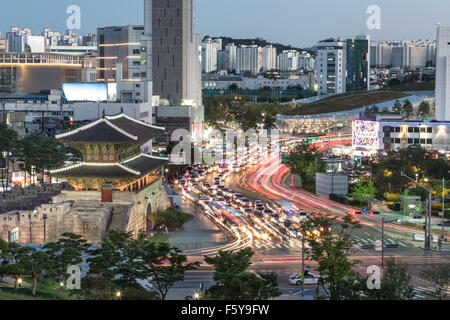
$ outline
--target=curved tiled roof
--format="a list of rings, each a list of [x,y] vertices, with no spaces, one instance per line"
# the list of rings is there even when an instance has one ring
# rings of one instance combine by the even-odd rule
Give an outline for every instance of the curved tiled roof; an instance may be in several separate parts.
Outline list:
[[[156,136],[164,132],[164,128],[151,125],[145,123],[134,119],[123,114],[118,114],[120,115],[100,119],[77,129],[64,133],[55,136],[56,139],[66,142],[129,142],[148,141],[152,139]]]
[[[89,163],[85,162],[78,164],[51,171],[52,176],[67,178],[80,178],[84,177],[89,178],[137,178],[161,167],[168,163],[168,159],[155,157],[149,155],[141,154],[120,163]]]

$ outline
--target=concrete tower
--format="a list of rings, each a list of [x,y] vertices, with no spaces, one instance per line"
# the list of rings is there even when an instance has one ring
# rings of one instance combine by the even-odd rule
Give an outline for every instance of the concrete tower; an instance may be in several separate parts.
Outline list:
[[[144,0],[144,34],[141,41],[142,45],[141,49],[142,61],[145,61],[146,65],[146,77],[147,81],[144,85],[146,86],[144,101],[152,103],[153,89],[153,51],[152,39],[153,35],[153,21],[153,0]]]
[[[436,84],[435,91],[436,95],[435,114],[435,119],[439,121],[450,121],[450,27],[442,27],[438,26],[436,39],[437,39],[436,68]]]

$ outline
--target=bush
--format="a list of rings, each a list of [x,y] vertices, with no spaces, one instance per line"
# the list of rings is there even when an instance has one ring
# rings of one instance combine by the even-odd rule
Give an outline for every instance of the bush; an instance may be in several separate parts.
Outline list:
[[[154,229],[164,225],[169,229],[176,229],[182,226],[193,217],[192,215],[184,212],[180,210],[173,208],[169,208],[164,211],[159,211],[155,213],[150,214],[149,219],[152,220]]]
[[[385,192],[384,194],[384,198],[388,201],[396,202],[400,201],[400,198],[401,194],[399,193]]]
[[[159,295],[154,292],[146,290],[143,288],[135,288],[132,287],[125,289],[123,293],[122,294],[122,300],[160,300],[160,299]]]

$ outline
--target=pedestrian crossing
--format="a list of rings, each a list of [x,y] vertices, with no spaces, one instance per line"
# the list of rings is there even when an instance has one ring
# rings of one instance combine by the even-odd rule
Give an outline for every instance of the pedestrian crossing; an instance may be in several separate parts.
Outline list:
[[[299,250],[302,246],[301,241],[299,241],[295,239],[288,239],[290,240],[286,240],[281,243],[278,241],[274,241],[254,240],[253,243],[253,247],[257,249],[295,249]]]
[[[384,240],[384,247],[387,248],[408,247],[408,244],[393,238],[385,237]],[[368,239],[362,238],[358,236],[353,236],[354,239],[359,243],[356,245],[364,249],[365,248],[374,248],[375,246],[375,241],[378,239]]]
[[[301,250],[302,246],[301,240],[297,239],[285,239],[282,243],[277,240],[269,240],[253,239],[253,248],[260,250],[282,249],[297,250]],[[356,247],[363,249],[374,249],[376,239],[365,239],[354,235],[354,239],[358,242]],[[384,248],[397,248],[401,247],[405,248],[411,245],[396,239],[386,237],[384,240]]]

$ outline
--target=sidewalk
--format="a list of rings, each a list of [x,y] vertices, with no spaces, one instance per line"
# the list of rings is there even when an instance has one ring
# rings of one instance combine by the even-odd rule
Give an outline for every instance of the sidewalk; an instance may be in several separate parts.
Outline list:
[[[405,217],[404,213],[393,211],[386,206],[376,203],[372,203],[372,209],[380,212],[379,218],[399,219],[402,222],[406,222],[418,225],[422,227],[426,219],[413,219],[409,217]],[[432,232],[438,232],[442,230],[442,226],[438,225],[442,223],[442,219],[439,217],[431,217],[431,227],[434,229],[439,229],[439,231],[435,230]],[[444,230],[448,235],[450,232],[450,227],[444,225]]]

